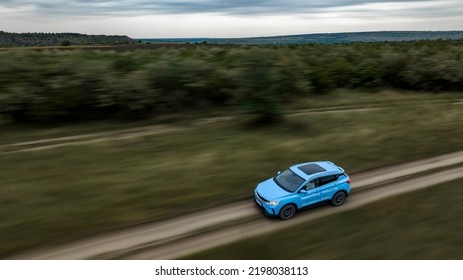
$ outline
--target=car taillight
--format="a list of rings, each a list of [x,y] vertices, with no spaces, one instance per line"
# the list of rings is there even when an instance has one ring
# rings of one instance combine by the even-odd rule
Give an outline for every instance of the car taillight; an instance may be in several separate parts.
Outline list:
[[[351,182],[350,178],[349,180],[348,178],[347,183],[350,184]]]

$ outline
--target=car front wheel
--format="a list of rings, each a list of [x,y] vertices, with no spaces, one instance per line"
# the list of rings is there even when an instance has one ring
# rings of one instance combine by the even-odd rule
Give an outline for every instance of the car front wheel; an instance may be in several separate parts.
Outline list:
[[[283,220],[287,220],[293,218],[295,214],[296,210],[294,206],[292,205],[285,205],[280,211],[279,217]]]
[[[331,203],[334,206],[341,206],[345,201],[346,197],[346,193],[342,191],[338,192],[333,196]]]

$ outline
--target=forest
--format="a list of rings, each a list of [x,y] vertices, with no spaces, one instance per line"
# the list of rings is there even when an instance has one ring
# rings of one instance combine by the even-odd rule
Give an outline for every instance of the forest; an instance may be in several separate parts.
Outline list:
[[[300,98],[325,94],[340,88],[373,91],[388,88],[433,92],[461,92],[463,88],[463,41],[438,40],[434,41],[331,44],[237,46],[229,45],[202,45],[170,48],[166,46],[157,49],[120,52],[99,50],[64,50],[54,49],[32,50],[0,50],[0,117],[4,122],[21,123],[59,123],[117,119],[138,120],[164,114],[191,112],[205,114],[212,110],[254,114],[261,121],[272,122],[278,119],[286,104]]]

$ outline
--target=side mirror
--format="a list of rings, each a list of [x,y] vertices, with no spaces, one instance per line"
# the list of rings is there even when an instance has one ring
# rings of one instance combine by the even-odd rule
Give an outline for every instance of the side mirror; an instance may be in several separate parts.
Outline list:
[[[281,171],[278,171],[277,174],[277,176],[281,174]]]
[[[302,189],[298,192],[301,194],[307,194],[308,193],[307,190],[303,189]]]

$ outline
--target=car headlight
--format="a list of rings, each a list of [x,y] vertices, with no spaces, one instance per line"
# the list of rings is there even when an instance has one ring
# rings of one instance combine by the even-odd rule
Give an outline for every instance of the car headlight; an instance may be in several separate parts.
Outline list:
[[[269,201],[268,204],[275,206],[279,204],[279,201]]]

